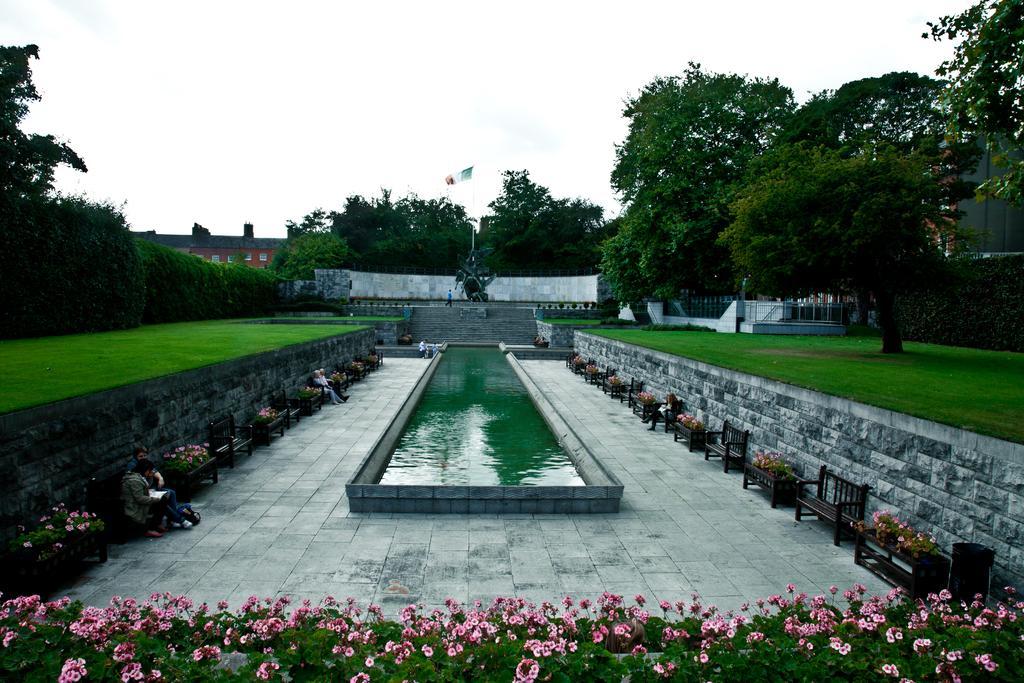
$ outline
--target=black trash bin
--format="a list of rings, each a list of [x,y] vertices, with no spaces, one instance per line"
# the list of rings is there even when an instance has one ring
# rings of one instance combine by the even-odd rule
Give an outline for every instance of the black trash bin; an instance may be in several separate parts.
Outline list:
[[[994,561],[994,550],[977,543],[954,543],[952,547],[952,558],[949,587],[955,601],[972,601],[975,595],[980,593],[985,600],[988,596],[990,583],[990,570]]]

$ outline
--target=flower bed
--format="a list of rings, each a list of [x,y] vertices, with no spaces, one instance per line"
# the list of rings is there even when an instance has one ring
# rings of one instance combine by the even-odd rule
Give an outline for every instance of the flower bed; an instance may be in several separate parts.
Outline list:
[[[191,495],[199,483],[205,480],[210,480],[213,484],[218,482],[218,473],[216,461],[210,455],[208,443],[180,446],[169,452],[163,454],[163,463],[159,468],[165,479],[168,487],[175,490],[179,499],[183,501],[191,501]]]
[[[747,489],[750,482],[769,492],[771,508],[776,508],[778,503],[789,504],[794,503],[797,491],[797,479],[791,465],[785,461],[780,453],[774,452],[758,451],[755,455],[753,461],[744,465],[743,489]]]
[[[298,390],[297,394],[299,402],[299,414],[302,416],[312,416],[314,406],[319,410],[323,404],[323,393],[320,388],[312,387],[303,387]]]
[[[101,563],[107,560],[106,540],[103,534],[105,524],[96,514],[75,510],[70,511],[61,503],[39,519],[37,526],[31,530],[19,527],[19,535],[10,541],[6,555],[1,560],[6,576],[3,584],[24,589],[45,590],[58,578],[84,558],[96,556]]]
[[[519,598],[498,598],[488,607],[448,602],[447,608],[423,615],[413,605],[402,610],[398,621],[384,620],[380,608],[327,599],[317,607],[306,602],[289,610],[288,601],[250,598],[236,613],[193,606],[187,598],[155,595],[145,604],[115,598],[107,608],[85,608],[66,599],[44,604],[35,596],[8,600],[0,610],[0,671],[5,679],[60,680],[262,680],[423,681],[497,680],[502,681],[630,681],[861,680],[966,681],[1019,680],[1024,672],[1022,602],[988,608],[979,603],[961,607],[947,603],[948,593],[915,603],[894,590],[887,596],[864,599],[862,585],[844,593],[845,606],[837,606],[835,596],[797,594],[791,584],[784,595],[775,595],[730,614],[698,602],[659,603],[660,616],[652,615],[640,595],[628,606],[621,597],[605,593],[597,602],[565,600],[536,607]],[[223,662],[235,652],[231,667]]]
[[[702,450],[706,447],[707,439],[707,434],[703,422],[692,415],[686,412],[678,414],[674,426],[675,433],[673,437],[674,441],[685,440],[689,451]]]
[[[273,432],[277,431],[282,437],[284,434],[285,416],[273,408],[267,407],[260,410],[254,418],[251,424],[254,445],[269,445]]]
[[[906,590],[912,597],[920,597],[947,587],[951,561],[939,552],[935,539],[915,529],[887,511],[878,511],[873,514],[873,526],[869,527],[864,522],[858,522],[854,527],[857,534],[854,556],[855,563],[866,568],[879,577]]]

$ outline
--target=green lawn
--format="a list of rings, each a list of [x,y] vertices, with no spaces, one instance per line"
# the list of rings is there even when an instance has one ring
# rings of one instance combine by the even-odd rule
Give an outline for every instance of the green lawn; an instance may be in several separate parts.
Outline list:
[[[561,325],[597,325],[601,324],[601,319],[555,319],[545,319],[544,322]]]
[[[356,332],[366,326],[294,325],[268,325],[242,324],[238,321],[202,321],[146,326],[129,330],[31,339],[0,341],[0,414],[12,411],[128,384],[312,340]]]
[[[379,322],[383,321],[390,322],[398,322],[405,319],[401,316],[371,316],[367,315],[357,316],[352,316],[342,315],[340,316],[290,317],[275,317],[274,320],[283,320],[299,322],[318,321],[324,321],[371,322]]]
[[[601,329],[590,333],[777,380],[998,437],[1024,443],[1024,354],[988,351],[906,342],[904,355],[881,355],[879,338],[867,337],[831,337],[722,334],[699,332],[653,332]]]

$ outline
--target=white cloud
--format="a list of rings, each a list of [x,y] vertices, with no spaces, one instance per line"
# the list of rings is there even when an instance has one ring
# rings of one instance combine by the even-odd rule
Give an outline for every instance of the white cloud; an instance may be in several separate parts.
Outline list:
[[[622,103],[657,75],[678,74],[691,59],[710,69],[779,77],[799,97],[858,78],[900,69],[929,73],[949,52],[949,46],[920,39],[926,21],[967,7],[964,0],[829,2],[679,2],[361,3],[177,2],[0,0],[0,44],[38,43],[42,58],[34,64],[35,80],[45,99],[34,106],[26,127],[66,138],[90,166],[89,174],[59,173],[60,188],[122,203],[135,228],[185,233],[195,220],[220,233],[240,232],[242,221],[253,220],[258,235],[284,235],[284,222],[319,206],[337,209],[350,193],[376,194],[381,186],[429,197],[445,194],[444,175],[472,164],[476,169],[473,183],[450,189],[452,198],[479,212],[498,193],[502,169],[526,169],[557,196],[582,196],[618,213],[609,181],[616,143],[626,134]]]

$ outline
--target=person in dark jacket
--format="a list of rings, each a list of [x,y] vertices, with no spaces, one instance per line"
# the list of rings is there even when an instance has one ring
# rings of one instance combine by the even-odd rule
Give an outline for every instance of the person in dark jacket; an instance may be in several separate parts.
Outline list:
[[[157,528],[163,515],[166,495],[160,496],[151,495],[147,476],[152,476],[154,469],[153,463],[145,458],[137,462],[134,468],[122,477],[121,496],[128,525],[137,533],[156,539],[163,535]]]

